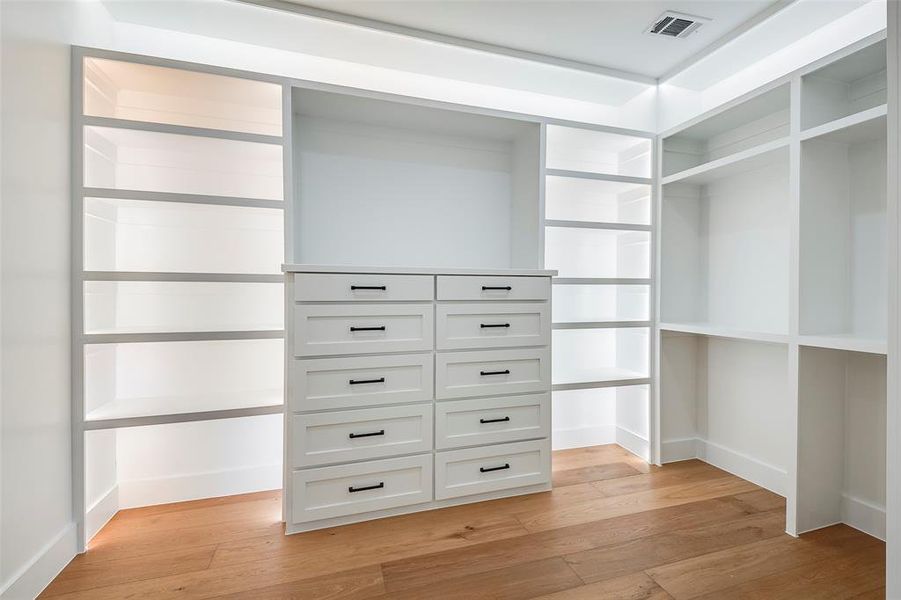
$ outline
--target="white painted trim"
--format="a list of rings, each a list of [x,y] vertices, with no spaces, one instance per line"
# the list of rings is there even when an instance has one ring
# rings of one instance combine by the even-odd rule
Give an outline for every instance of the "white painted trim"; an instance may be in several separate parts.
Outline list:
[[[879,506],[864,499],[846,494],[842,494],[841,511],[842,521],[846,524],[881,540],[886,541],[886,511],[884,506]]]
[[[430,41],[437,43],[559,67],[652,85],[656,85],[657,78],[633,72],[575,60],[498,45],[387,22],[305,5],[283,0],[235,0],[240,2],[270,9],[300,14],[308,17],[332,21],[363,28]]]
[[[716,443],[696,438],[683,439],[663,441],[662,445],[662,463],[676,462],[696,458],[782,496],[784,496],[788,483],[787,471]]]
[[[699,457],[699,449],[700,441],[695,438],[685,438],[687,439],[668,440],[662,441],[660,445],[660,463],[663,464],[695,459]]]
[[[615,443],[643,460],[649,463],[650,455],[650,443],[648,439],[630,430],[620,426],[616,426],[615,431]]]
[[[31,559],[17,571],[6,581],[0,584],[0,600],[29,600],[37,597],[62,570],[77,555],[77,529],[75,523],[69,523]]]
[[[118,484],[114,484],[103,496],[87,509],[85,517],[85,531],[87,540],[90,541],[116,514],[119,511]]]
[[[193,473],[164,478],[137,480],[119,480],[119,503],[121,509],[208,498],[262,491],[282,488],[282,464],[275,464],[201,473]]]
[[[551,436],[553,450],[559,450],[586,447],[616,443],[615,425],[609,424],[603,425],[569,429],[553,429]]]
[[[491,269],[469,268],[417,267],[364,266],[303,264],[287,263],[281,266],[284,273],[316,273],[339,274],[375,274],[426,275],[437,276],[460,275],[514,277],[514,276],[541,277],[556,276],[559,271],[543,269]]]
[[[777,467],[756,459],[750,456],[706,440],[698,440],[699,458],[712,465],[751,482],[784,497],[788,486],[788,477],[786,471]]]

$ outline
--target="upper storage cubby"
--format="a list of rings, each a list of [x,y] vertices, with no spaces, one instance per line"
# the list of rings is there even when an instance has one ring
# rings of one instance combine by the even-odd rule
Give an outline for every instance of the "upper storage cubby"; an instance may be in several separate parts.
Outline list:
[[[317,264],[494,268],[540,268],[540,127],[538,123],[366,97],[302,89],[293,90],[295,199],[294,204],[295,263]]]
[[[89,126],[84,128],[84,187],[180,194],[196,194],[270,200],[283,200],[282,153],[281,145],[108,127]]]
[[[883,40],[802,76],[801,110],[801,129],[806,130],[865,111],[886,105],[886,42]]]
[[[546,165],[551,176],[554,171],[568,171],[592,174],[639,178],[651,178],[651,162],[652,140],[648,139],[592,130],[550,125],[547,127],[546,152]]]
[[[649,225],[651,209],[651,185],[547,175],[545,185],[546,219],[570,221]]]
[[[803,140],[801,148],[800,291],[800,334],[843,338],[845,343],[885,343],[888,311],[888,263],[886,206],[887,164],[886,119],[884,115]]]
[[[282,87],[277,84],[199,72],[91,57],[84,58],[84,115],[91,116],[277,136],[282,135]]]
[[[706,172],[721,169],[729,169],[733,163],[757,159],[757,155],[775,152],[788,145],[789,126],[790,88],[787,83],[773,89],[757,95],[717,113],[664,138],[662,175],[665,183],[685,178],[703,176]]]

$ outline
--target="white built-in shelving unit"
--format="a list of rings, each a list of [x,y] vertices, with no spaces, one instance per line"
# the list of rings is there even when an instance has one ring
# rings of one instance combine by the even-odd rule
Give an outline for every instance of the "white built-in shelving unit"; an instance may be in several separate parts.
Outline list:
[[[433,101],[99,50],[75,48],[73,54],[73,449],[74,506],[82,548],[119,508],[279,487],[283,481],[284,309],[283,263],[333,265],[360,274],[372,265],[398,273],[411,269],[502,275],[512,269],[560,269],[553,286],[553,345],[561,357],[554,362],[553,438],[558,448],[618,442],[647,458],[650,436],[649,387],[652,377],[651,316],[654,312],[653,133]]]
[[[73,58],[73,430],[75,508],[82,546],[121,507],[201,496],[211,483],[203,481],[169,490],[172,476],[229,468],[236,459],[252,461],[267,449],[266,437],[280,444],[283,380],[283,282],[285,201],[284,162],[288,138],[283,121],[286,94],[280,82],[248,74],[225,75],[149,58],[75,49]],[[247,435],[252,428],[263,429],[265,435]]]
[[[643,134],[549,125],[546,133],[545,166],[545,267],[560,271],[553,284],[553,441],[555,449],[616,442],[648,460],[650,432],[649,407],[649,384],[651,380],[652,249],[653,231],[653,139]]]
[[[886,226],[886,47],[884,34],[872,36],[660,136],[659,273],[657,352],[659,375],[653,421],[659,426],[653,456],[659,463],[698,457],[787,497],[787,531],[795,535],[842,521],[884,540],[885,532],[887,248]]]

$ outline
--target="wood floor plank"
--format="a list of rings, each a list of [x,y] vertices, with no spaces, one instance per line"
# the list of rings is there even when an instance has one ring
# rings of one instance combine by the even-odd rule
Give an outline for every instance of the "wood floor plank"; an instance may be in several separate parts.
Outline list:
[[[765,512],[745,516],[728,522],[683,529],[623,543],[573,554],[564,557],[582,579],[587,583],[608,579],[655,567],[743,544],[784,535],[784,515],[771,512]],[[655,578],[658,583],[672,595],[672,590]]]
[[[729,476],[726,472],[701,461],[691,460],[669,464],[662,468],[649,473],[638,474],[634,476],[595,482],[592,485],[605,496],[616,496],[629,494],[681,484],[702,481]]]
[[[727,476],[716,479],[678,485],[618,496],[599,498],[549,511],[544,510],[518,513],[518,517],[526,529],[533,532],[580,524],[613,517],[719,497],[735,495],[756,489],[753,484],[733,476]]]
[[[797,540],[783,535],[785,499],[699,461],[685,461],[654,468],[616,445],[554,452],[555,490],[397,517],[285,537],[280,519],[281,495],[269,492],[121,511],[90,544],[89,552],[71,561],[44,595],[55,600],[183,600],[217,598],[248,599],[434,599],[528,598],[622,600],[671,600],[676,594],[708,600],[850,598],[869,600],[884,592],[884,543],[846,527],[818,532]]]
[[[486,510],[482,507],[468,512],[464,506],[367,522],[290,536],[279,534],[218,545],[211,567],[221,567],[277,557],[299,557],[311,576],[335,571],[336,567],[351,561],[358,566],[374,564],[418,554],[468,546],[485,541],[511,538],[528,533],[514,516],[503,512]]]
[[[621,577],[582,586],[538,597],[537,600],[673,600],[671,596],[642,571]]]
[[[86,554],[76,556],[70,564],[48,587],[41,596],[42,598],[129,582],[143,580],[206,569],[211,562],[216,545],[143,556],[102,561],[86,562]]]
[[[800,598],[844,599],[881,588],[884,584],[884,543],[844,526],[835,526],[796,539],[792,538],[779,544],[752,544],[746,549],[735,549],[735,563],[730,566],[724,565],[729,559],[721,555],[709,557],[708,562],[711,568],[718,564],[723,569],[721,573],[715,573],[704,568],[691,571],[684,570],[682,577],[673,577],[674,570],[664,573],[658,583],[670,587],[674,596],[714,600],[725,597],[748,600],[786,600]],[[679,568],[695,568],[690,564],[681,564]],[[757,551],[753,557],[750,550]]]
[[[606,464],[586,466],[568,469],[554,469],[552,476],[553,487],[562,487],[582,483],[620,478],[641,474],[637,469],[624,462],[614,462]]]
[[[578,552],[647,537],[676,529],[729,521],[749,514],[741,506],[723,499],[715,499],[682,506],[637,513],[600,521],[547,531],[435,553],[423,553],[406,559],[384,562],[382,568],[387,591],[391,591],[423,585],[427,582],[447,579]]]
[[[735,547],[648,570],[649,575],[678,600],[692,598],[721,591],[748,581],[753,581],[766,576],[801,567],[807,568],[814,563],[834,558],[844,552],[854,553],[867,546],[877,546],[876,540],[846,526],[840,526],[815,532],[799,538],[784,535],[745,545]]]
[[[561,557],[520,564],[510,567],[449,579],[399,591],[389,591],[378,600],[414,600],[433,599],[450,600],[470,600],[484,598],[495,600],[517,600],[529,598],[575,587],[582,585],[582,581]]]
[[[288,582],[215,597],[220,600],[358,600],[379,595],[385,591],[382,582],[381,571],[378,565],[375,565],[314,578]]]

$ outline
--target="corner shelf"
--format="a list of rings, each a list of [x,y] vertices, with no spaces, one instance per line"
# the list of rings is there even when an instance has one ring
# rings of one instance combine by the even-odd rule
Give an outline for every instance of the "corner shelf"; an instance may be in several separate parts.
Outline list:
[[[799,345],[807,347],[813,347],[885,355],[887,354],[887,341],[883,339],[867,338],[856,336],[852,334],[828,334],[826,335],[801,335],[799,338]]]
[[[858,112],[848,116],[831,121],[822,125],[805,130],[801,132],[801,140],[804,141],[816,138],[823,138],[846,143],[852,143],[885,137],[887,118],[887,105],[882,105]]]
[[[714,337],[751,341],[786,344],[790,342],[790,336],[786,334],[750,331],[714,325],[706,323],[684,323],[660,322],[657,327],[662,331],[685,333]]]
[[[790,141],[787,136],[728,156],[705,163],[662,178],[661,183],[665,185],[678,182],[692,184],[706,184],[721,178],[756,169],[780,161],[787,161]]]

